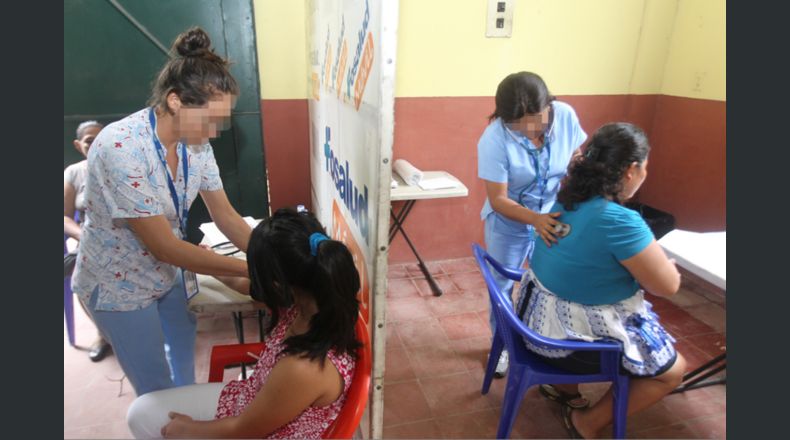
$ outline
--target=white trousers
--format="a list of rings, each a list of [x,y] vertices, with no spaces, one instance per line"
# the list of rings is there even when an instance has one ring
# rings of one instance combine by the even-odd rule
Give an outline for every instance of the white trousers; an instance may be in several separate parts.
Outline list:
[[[161,430],[170,420],[167,414],[172,411],[187,415],[196,420],[213,420],[216,413],[219,397],[225,383],[206,383],[182,386],[150,392],[137,397],[130,407],[127,413],[127,424],[134,438],[139,439],[162,438]]]

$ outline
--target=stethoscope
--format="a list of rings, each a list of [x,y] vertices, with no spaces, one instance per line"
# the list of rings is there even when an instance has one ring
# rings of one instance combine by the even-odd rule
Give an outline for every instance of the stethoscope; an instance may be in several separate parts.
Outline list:
[[[242,251],[236,247],[233,243],[229,241],[224,242],[218,243],[212,246],[211,245],[211,249],[218,251],[219,254],[225,256],[231,256]]]
[[[503,128],[516,143],[523,147],[530,157],[535,171],[535,177],[529,184],[525,185],[519,194],[518,203],[525,207],[527,207],[523,201],[525,192],[537,182],[537,188],[540,192],[539,206],[538,211],[541,211],[544,203],[544,198],[548,183],[548,175],[550,167],[551,154],[550,141],[553,128],[553,107],[549,124],[549,129],[544,132],[544,147],[547,153],[547,165],[544,170],[542,177],[538,149],[532,148],[528,145],[529,141],[524,142],[525,136],[518,137],[505,125],[504,121],[501,121]]]

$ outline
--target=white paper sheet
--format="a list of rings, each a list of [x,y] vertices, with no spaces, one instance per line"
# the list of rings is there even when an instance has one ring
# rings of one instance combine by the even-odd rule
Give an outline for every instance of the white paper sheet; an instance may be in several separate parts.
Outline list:
[[[201,224],[199,228],[205,235],[202,243],[212,246],[228,241],[227,237],[218,229],[214,222]],[[257,220],[249,216],[243,218],[248,225],[253,229],[262,220]]]
[[[456,181],[446,177],[437,177],[439,178],[423,179],[418,184],[421,189],[426,190],[434,190],[451,188],[455,188],[459,186]]]

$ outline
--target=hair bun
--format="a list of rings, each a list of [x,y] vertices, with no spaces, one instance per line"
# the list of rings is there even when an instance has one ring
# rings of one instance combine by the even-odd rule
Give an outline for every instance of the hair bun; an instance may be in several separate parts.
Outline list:
[[[207,33],[199,27],[194,27],[178,35],[174,43],[173,47],[180,56],[187,57],[206,57],[206,55],[213,55],[210,49],[211,41]]]

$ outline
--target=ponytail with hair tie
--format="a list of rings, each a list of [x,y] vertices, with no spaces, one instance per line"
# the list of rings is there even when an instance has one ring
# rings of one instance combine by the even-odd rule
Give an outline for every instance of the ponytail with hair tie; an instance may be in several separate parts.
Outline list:
[[[311,255],[313,256],[317,256],[318,247],[321,242],[330,239],[325,235],[319,232],[315,232],[310,235],[309,239]]]
[[[606,197],[616,203],[622,203],[620,197],[623,187],[622,177],[629,165],[633,162],[641,163],[647,158],[650,148],[647,138],[643,130],[634,124],[618,122],[606,124],[598,129],[593,135],[584,153],[584,159],[571,163],[561,188],[557,195],[557,201],[563,205],[566,210],[575,210],[576,204],[584,202],[596,196]]]

